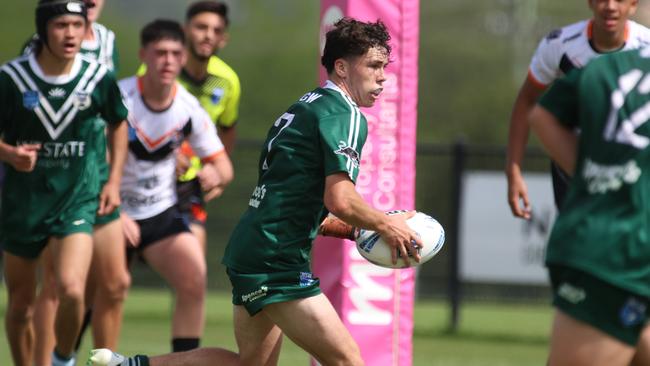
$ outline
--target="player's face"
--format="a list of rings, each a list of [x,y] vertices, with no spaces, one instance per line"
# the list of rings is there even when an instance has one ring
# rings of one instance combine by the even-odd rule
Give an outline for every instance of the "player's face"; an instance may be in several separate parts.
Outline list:
[[[97,21],[101,14],[101,12],[104,6],[104,0],[85,0],[86,5],[87,3],[88,11],[87,15],[89,23],[92,23]]]
[[[606,32],[615,33],[624,31],[627,19],[636,11],[638,0],[589,0],[589,4],[594,16],[594,26]]]
[[[347,74],[346,82],[348,91],[353,100],[359,105],[365,107],[371,107],[378,98],[383,89],[383,82],[386,80],[384,70],[388,62],[388,58],[385,48],[375,47],[370,49],[363,55],[353,59],[348,62],[349,70]]]
[[[86,31],[86,22],[83,17],[76,15],[62,15],[49,21],[47,27],[47,33],[49,50],[57,57],[64,59],[73,59],[79,51],[82,41]]]
[[[209,12],[204,12],[196,15],[189,20],[185,28],[189,51],[197,58],[201,60],[206,60],[226,45],[227,41],[226,25],[224,20],[220,15]]]
[[[147,67],[147,75],[152,77],[162,85],[172,85],[179,74],[181,69],[185,62],[185,50],[183,44],[177,40],[167,39],[164,39],[147,44],[144,48],[140,50],[140,57]]]

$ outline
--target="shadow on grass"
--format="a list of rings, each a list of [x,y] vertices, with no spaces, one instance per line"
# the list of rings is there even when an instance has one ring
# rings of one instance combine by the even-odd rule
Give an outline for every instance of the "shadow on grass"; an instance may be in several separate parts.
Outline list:
[[[536,346],[542,346],[548,344],[548,337],[539,335],[527,335],[489,331],[489,330],[479,332],[462,330],[454,332],[448,329],[436,330],[426,329],[428,330],[414,329],[414,337],[433,339],[440,339],[489,343],[501,344],[505,343],[521,345]]]

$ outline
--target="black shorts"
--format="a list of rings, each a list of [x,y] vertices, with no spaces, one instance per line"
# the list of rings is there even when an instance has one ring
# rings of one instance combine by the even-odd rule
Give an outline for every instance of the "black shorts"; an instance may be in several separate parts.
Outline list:
[[[205,226],[207,218],[207,212],[205,208],[205,203],[199,181],[196,178],[189,181],[183,182],[177,181],[177,189],[178,203],[177,203],[180,213],[187,219],[189,223]]]
[[[140,228],[141,241],[136,250],[141,251],[150,245],[156,242],[171,236],[185,232],[190,232],[188,223],[175,205],[159,214],[150,218],[136,221]]]

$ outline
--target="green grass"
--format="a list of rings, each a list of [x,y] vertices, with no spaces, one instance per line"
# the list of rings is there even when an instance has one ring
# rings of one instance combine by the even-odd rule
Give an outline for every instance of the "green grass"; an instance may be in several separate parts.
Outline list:
[[[414,347],[413,365],[472,366],[544,365],[547,351],[547,339],[551,318],[551,306],[500,304],[469,303],[464,306],[461,315],[461,325],[457,333],[449,333],[448,328],[449,311],[446,303],[435,301],[418,301],[415,310],[416,323],[413,340]],[[132,289],[126,304],[123,330],[119,348],[121,352],[128,354],[142,353],[155,354],[167,352],[169,348],[170,297],[168,291]],[[223,347],[234,350],[235,346],[231,320],[231,306],[228,296],[222,293],[210,293],[207,305],[207,323],[202,345]],[[308,355],[290,341],[285,339],[279,365],[308,365]],[[11,361],[5,335],[3,331],[0,335],[0,365],[10,365]],[[4,317],[6,302],[6,290],[3,286],[0,296],[0,315]],[[86,337],[81,355],[86,355],[91,342],[90,337]]]

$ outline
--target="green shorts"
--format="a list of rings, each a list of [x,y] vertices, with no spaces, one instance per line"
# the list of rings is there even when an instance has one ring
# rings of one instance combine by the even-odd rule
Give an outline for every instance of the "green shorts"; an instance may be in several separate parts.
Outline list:
[[[263,309],[266,305],[279,302],[283,302],[315,296],[321,293],[319,286],[319,279],[313,277],[312,272],[290,271],[280,272],[251,274],[238,272],[229,268],[228,267],[227,272],[233,287],[232,294],[233,294],[232,301],[233,305],[243,305],[251,316],[253,316]]]
[[[550,266],[549,269],[553,291],[553,305],[560,310],[573,318],[583,322],[621,341],[634,347],[638,343],[639,337],[648,320],[648,308],[650,304],[650,299],[644,297],[610,284],[582,271],[562,266]]]
[[[100,216],[101,215],[96,215],[95,221],[95,225],[98,226],[99,225],[103,225],[111,222],[120,218],[120,208],[118,207],[114,209],[112,213],[106,215]]]
[[[20,257],[34,259],[38,257],[47,244],[50,237],[55,237],[59,238],[78,233],[85,233],[92,235],[93,228],[97,206],[96,204],[86,204],[56,220],[45,228],[43,233],[32,236],[32,238],[18,239],[13,239],[10,237],[4,237],[1,246],[3,250]]]

